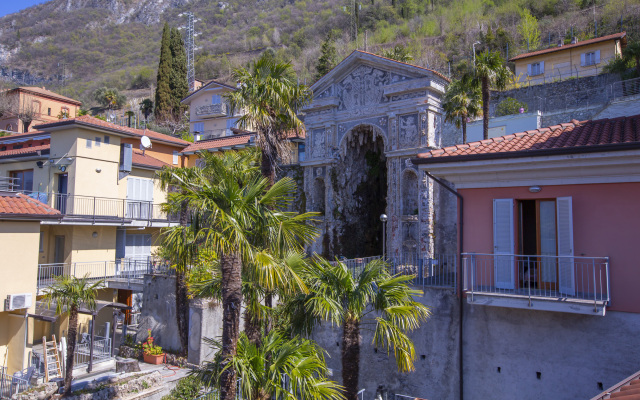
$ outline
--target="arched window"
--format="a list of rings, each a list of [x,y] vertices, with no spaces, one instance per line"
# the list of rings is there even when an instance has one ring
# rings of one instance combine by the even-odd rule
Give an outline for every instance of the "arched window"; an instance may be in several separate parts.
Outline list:
[[[323,179],[318,178],[314,181],[313,190],[313,205],[314,210],[324,215],[325,211],[325,183]]]
[[[418,203],[419,192],[418,189],[418,178],[416,172],[410,169],[404,171],[402,179],[402,215],[418,215],[419,208]]]

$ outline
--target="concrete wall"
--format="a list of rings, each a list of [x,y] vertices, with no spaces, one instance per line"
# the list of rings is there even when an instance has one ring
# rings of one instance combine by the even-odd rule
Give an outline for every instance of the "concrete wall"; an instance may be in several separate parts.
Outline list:
[[[541,127],[541,113],[536,110],[531,110],[534,112],[490,118],[489,122],[489,138],[492,138],[530,130],[534,130]],[[479,141],[483,139],[483,121],[480,119],[467,124],[467,138],[468,142]]]
[[[145,341],[147,337],[147,330],[150,328],[157,344],[166,349],[179,350],[181,346],[178,331],[176,315],[175,286],[175,277],[164,275],[145,275],[144,280],[143,298],[144,298],[143,306],[141,311],[139,328],[136,339],[138,341]]]
[[[191,302],[189,317],[189,339],[188,362],[197,365],[201,364],[203,361],[212,359],[215,352],[204,342],[203,338],[220,339],[222,335],[222,308],[220,304],[213,300],[207,299],[196,299]]]

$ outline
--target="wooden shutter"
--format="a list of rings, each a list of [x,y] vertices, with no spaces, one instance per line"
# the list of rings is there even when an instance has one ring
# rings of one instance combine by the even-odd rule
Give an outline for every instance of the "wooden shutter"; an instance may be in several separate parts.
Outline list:
[[[540,74],[544,74],[544,61],[541,61],[540,64]]]
[[[530,76],[531,76],[532,65],[531,64],[527,64],[527,75]]]
[[[496,288],[507,289],[514,289],[515,285],[514,272],[515,274],[514,243],[514,220],[513,215],[514,203],[513,199],[494,199],[493,204],[493,222],[494,244],[494,278]]]
[[[600,62],[600,50],[596,50],[595,53],[595,64],[599,64]]]
[[[561,197],[556,199],[557,215],[557,233],[558,253],[559,259],[558,264],[559,286],[560,292],[569,295],[575,295],[575,275],[573,254],[573,232],[572,209],[572,197]]]
[[[586,53],[583,53],[580,55],[581,59],[581,66],[585,66],[586,62]]]

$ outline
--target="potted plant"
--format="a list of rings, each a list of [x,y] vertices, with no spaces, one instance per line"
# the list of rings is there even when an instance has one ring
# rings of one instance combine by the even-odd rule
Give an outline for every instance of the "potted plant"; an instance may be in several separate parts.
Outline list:
[[[152,364],[161,364],[165,356],[160,346],[154,345],[154,339],[151,335],[151,331],[149,328],[147,341],[142,344],[143,350],[143,356],[144,362]]]

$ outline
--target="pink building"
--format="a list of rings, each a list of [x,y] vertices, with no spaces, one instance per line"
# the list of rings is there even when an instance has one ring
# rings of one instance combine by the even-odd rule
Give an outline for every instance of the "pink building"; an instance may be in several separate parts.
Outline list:
[[[640,313],[640,272],[637,248],[640,219],[640,116],[569,123],[421,153],[413,162],[433,177],[453,184],[461,198],[462,220],[458,221],[459,248],[461,260],[463,291],[469,304],[564,312],[604,316],[606,311]]]

